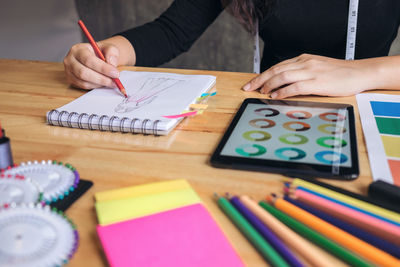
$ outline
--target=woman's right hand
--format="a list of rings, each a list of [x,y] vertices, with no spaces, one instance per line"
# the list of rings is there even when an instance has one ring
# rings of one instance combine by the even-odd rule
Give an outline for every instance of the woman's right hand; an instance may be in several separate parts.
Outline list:
[[[63,61],[67,80],[72,85],[76,87],[89,90],[90,89],[102,87],[107,87],[116,88],[116,86],[112,79],[119,77],[118,65],[134,65],[135,54],[132,46],[128,40],[121,36],[117,36],[104,40],[97,43],[105,58],[106,62],[97,57],[92,47],[89,43],[81,43],[73,45]],[[129,59],[122,62],[120,58]]]

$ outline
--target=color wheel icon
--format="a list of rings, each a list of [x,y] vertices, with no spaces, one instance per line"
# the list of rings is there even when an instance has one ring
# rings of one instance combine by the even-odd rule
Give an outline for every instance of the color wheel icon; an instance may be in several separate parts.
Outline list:
[[[343,147],[347,145],[347,143],[345,140],[338,138],[330,136],[328,137],[322,137],[317,139],[317,144],[323,147],[330,148],[336,148]]]
[[[282,147],[284,148],[280,148],[275,151],[275,155],[280,158],[284,160],[298,160],[303,158],[307,155],[306,154],[303,150],[297,148],[289,147]]]
[[[243,134],[242,136],[246,139],[250,141],[266,141],[270,139],[271,138],[271,134],[268,134],[270,133],[263,131],[256,130],[252,131],[248,131],[244,133]]]
[[[310,129],[311,128],[309,124],[302,122],[294,121],[290,121],[292,122],[287,122],[283,124],[283,127],[288,130],[293,131],[306,131]]]
[[[347,118],[343,115],[335,112],[326,112],[328,113],[323,113],[319,115],[319,118],[325,121],[333,122],[342,121],[343,121]]]
[[[259,156],[265,154],[267,151],[268,150],[264,147],[260,145],[256,144],[245,144],[236,148],[235,150],[238,154],[246,157]]]
[[[329,134],[333,134],[333,135],[337,134],[344,133],[346,132],[346,128],[335,124],[322,124],[318,126],[318,130],[324,133]]]
[[[273,121],[268,119],[254,119],[250,121],[249,120],[249,124],[254,127],[259,128],[270,128],[275,126],[277,124]]]
[[[279,115],[281,113],[278,110],[270,108],[259,108],[254,111],[257,115],[265,117],[271,117]]]
[[[286,114],[289,118],[296,119],[308,119],[312,117],[312,114],[306,111],[297,110],[293,110],[286,113]]]
[[[288,134],[285,134],[280,136],[279,139],[281,142],[286,144],[293,145],[299,145],[304,144],[308,142],[308,138],[302,135],[297,134],[293,134],[292,133]]]
[[[348,159],[349,158],[345,155],[344,154],[333,151],[320,151],[315,154],[315,158],[319,161],[325,164],[340,164],[345,163]]]

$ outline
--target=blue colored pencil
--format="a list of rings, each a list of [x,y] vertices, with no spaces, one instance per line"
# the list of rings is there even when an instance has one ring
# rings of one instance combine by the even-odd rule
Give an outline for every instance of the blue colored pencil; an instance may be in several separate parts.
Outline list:
[[[369,243],[374,246],[400,259],[400,247],[365,231],[361,229],[347,223],[318,209],[317,209],[287,196],[285,196],[284,199],[289,202],[306,211],[316,216],[355,236],[364,241]]]
[[[230,201],[232,204],[250,223],[266,240],[271,246],[275,248],[278,253],[285,259],[290,266],[297,267],[302,267],[304,266],[293,254],[279,238],[264,224],[259,220],[257,216],[253,214],[250,210],[241,203],[238,197],[235,196],[230,199]]]

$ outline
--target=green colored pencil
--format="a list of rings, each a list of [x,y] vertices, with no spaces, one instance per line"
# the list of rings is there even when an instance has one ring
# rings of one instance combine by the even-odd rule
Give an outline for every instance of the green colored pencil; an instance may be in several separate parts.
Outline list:
[[[305,225],[301,223],[289,216],[272,206],[261,200],[258,204],[282,222],[304,237],[323,248],[327,251],[353,266],[361,266],[370,267],[374,265],[372,265],[346,249],[327,238],[311,229]]]
[[[274,266],[290,267],[287,263],[269,244],[253,227],[236,209],[226,198],[222,197],[218,197],[217,201],[218,205],[231,220],[239,229],[246,237],[256,248],[266,260],[267,260]]]

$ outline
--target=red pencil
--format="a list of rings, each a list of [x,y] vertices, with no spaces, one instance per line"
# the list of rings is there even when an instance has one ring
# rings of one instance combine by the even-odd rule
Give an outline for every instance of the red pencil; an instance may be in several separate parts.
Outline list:
[[[78,23],[84,33],[88,39],[96,54],[96,55],[104,61],[106,61],[105,57],[104,56],[99,48],[93,38],[84,24],[82,20],[79,20]],[[128,96],[127,97],[126,91],[120,80],[117,78],[113,78],[113,80],[122,94],[127,98]]]

